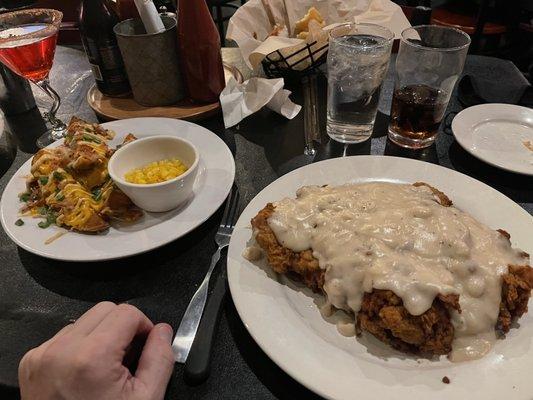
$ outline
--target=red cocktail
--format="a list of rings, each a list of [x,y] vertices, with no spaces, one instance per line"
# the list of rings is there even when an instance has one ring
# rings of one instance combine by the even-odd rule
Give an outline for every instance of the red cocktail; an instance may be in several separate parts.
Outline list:
[[[56,46],[57,32],[45,38],[33,38],[16,41],[13,41],[13,47],[0,47],[0,61],[16,73],[32,81],[39,81],[47,78],[49,72],[52,66]],[[46,29],[48,25],[42,24],[30,24],[30,25],[7,29],[0,32],[0,38],[4,38],[15,37]]]
[[[56,10],[44,9],[29,9],[0,15],[0,25],[4,29],[0,29],[0,61],[17,74],[31,81],[44,91],[54,101],[51,110],[44,115],[53,128],[37,140],[38,146],[43,147],[63,137],[66,128],[64,123],[55,117],[60,104],[60,98],[49,84],[48,77],[53,61],[55,51],[57,36],[62,17],[62,13]]]

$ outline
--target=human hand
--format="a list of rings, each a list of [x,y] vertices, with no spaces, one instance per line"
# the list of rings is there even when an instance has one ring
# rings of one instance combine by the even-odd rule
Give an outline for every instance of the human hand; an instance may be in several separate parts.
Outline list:
[[[125,304],[116,305],[110,302],[101,302],[86,312],[74,323],[66,326],[52,338],[38,347],[31,350],[22,358],[19,367],[19,381],[22,400],[55,400],[59,399],[72,400],[156,400],[163,399],[174,364],[174,359],[171,347],[172,329],[168,324],[154,324],[139,310],[133,306]],[[132,354],[134,344],[140,338],[146,338],[135,373],[133,376],[125,365]]]

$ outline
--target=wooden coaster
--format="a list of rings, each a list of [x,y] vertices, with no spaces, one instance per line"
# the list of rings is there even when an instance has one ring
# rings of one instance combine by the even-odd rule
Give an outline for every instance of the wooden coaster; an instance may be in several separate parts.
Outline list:
[[[87,100],[90,106],[99,117],[106,121],[139,117],[163,117],[188,120],[198,120],[212,116],[218,113],[221,108],[219,102],[208,104],[197,104],[188,99],[184,99],[176,104],[169,106],[148,107],[139,104],[134,100],[132,95],[120,98],[107,96],[100,92],[94,84],[89,90],[87,94]],[[243,80],[242,74],[234,67],[224,64],[226,80],[232,75],[241,84]]]

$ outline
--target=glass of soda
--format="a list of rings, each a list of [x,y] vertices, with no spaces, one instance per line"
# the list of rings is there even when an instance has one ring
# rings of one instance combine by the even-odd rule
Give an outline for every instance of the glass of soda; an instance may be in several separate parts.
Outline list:
[[[391,51],[394,34],[386,28],[372,24],[359,24],[347,23],[339,26],[331,30],[327,60],[328,74],[327,119],[327,133],[332,139],[344,143],[357,143],[365,141],[371,136],[376,116],[381,87],[389,65]]]
[[[403,147],[414,149],[427,147],[434,143],[440,125],[443,118],[452,92],[457,79],[462,72],[470,41],[470,36],[458,29],[432,25],[422,25],[409,28],[402,32],[399,50],[396,60],[396,75],[388,134],[390,140]]]

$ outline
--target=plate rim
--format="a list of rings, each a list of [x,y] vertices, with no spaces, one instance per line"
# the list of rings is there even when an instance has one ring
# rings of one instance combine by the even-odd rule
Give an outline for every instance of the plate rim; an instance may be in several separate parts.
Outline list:
[[[97,262],[116,260],[146,253],[159,248],[183,237],[189,234],[200,226],[214,214],[223,203],[228,195],[235,180],[235,173],[236,169],[235,162],[232,152],[222,138],[207,128],[189,121],[163,117],[137,117],[119,120],[109,121],[99,124],[105,128],[114,130],[113,125],[117,125],[125,121],[153,119],[151,120],[159,120],[172,121],[173,123],[189,125],[203,130],[215,140],[220,141],[224,150],[231,161],[231,183],[225,191],[224,200],[210,212],[206,213],[203,217],[198,219],[198,223],[186,232],[180,235],[169,235],[165,239],[161,240],[154,246],[148,246],[137,251],[127,251],[119,254],[88,258],[82,256],[65,258],[59,255],[45,253],[26,244],[13,235],[7,225],[4,213],[4,196],[8,195],[5,189],[0,198],[0,222],[4,231],[10,239],[18,246],[31,253],[47,259],[72,263]],[[31,162],[33,154],[20,166],[6,184],[6,188],[17,178],[21,169]],[[53,146],[56,142],[46,147]],[[125,236],[129,235],[125,232]]]
[[[480,109],[489,108],[497,109],[502,106],[511,109],[518,110],[522,110],[533,114],[533,109],[519,105],[503,103],[487,103],[483,104],[478,104],[461,110],[453,119],[451,125],[452,132],[454,137],[461,147],[463,149],[468,153],[477,159],[496,168],[517,174],[528,176],[533,176],[533,166],[531,171],[519,170],[504,166],[495,162],[488,158],[482,157],[477,153],[471,149],[465,144],[463,135],[456,133],[458,132],[457,125],[462,122],[457,118],[464,118],[467,114],[476,112]]]
[[[228,250],[227,261],[227,269],[228,283],[234,304],[238,314],[248,332],[262,351],[281,369],[297,382],[311,391],[327,399],[338,399],[335,394],[322,388],[318,383],[305,380],[304,375],[294,371],[293,365],[277,353],[270,347],[270,343],[258,335],[259,330],[255,331],[249,319],[249,315],[245,310],[246,304],[239,300],[239,269],[243,266],[236,261],[230,258],[230,254],[236,253],[241,254],[242,249],[235,249],[237,239],[232,236]],[[449,173],[461,176],[469,181],[474,181],[500,196],[513,203],[531,218],[533,224],[533,217],[522,207],[507,196],[489,185],[461,172],[444,167],[440,165],[428,163],[424,161],[394,156],[376,155],[355,155],[357,156],[341,157],[340,159],[355,158],[373,159],[390,159],[400,163],[405,162],[427,167],[428,164],[435,168],[441,168],[445,170]],[[235,226],[241,225],[243,216],[256,197],[269,190],[271,186],[280,179],[295,174],[300,173],[298,171],[314,164],[323,164],[334,162],[340,158],[334,158],[307,165],[294,170],[285,175],[282,175],[258,192],[243,211]]]

